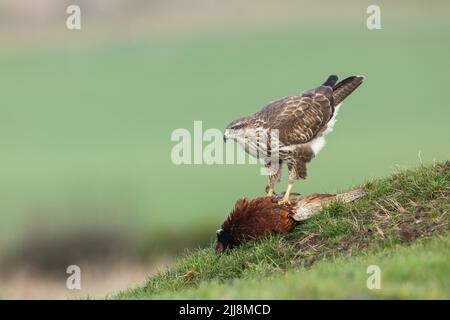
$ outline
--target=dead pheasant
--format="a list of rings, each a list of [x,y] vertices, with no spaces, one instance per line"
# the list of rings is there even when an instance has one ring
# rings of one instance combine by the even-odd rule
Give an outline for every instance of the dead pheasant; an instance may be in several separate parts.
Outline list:
[[[261,239],[271,234],[282,234],[290,231],[295,227],[296,221],[301,221],[305,220],[321,211],[322,208],[334,201],[351,202],[365,195],[364,191],[358,189],[346,193],[338,194],[313,194],[305,197],[301,197],[291,194],[291,204],[279,205],[277,197],[259,197],[252,200],[242,199],[237,201],[233,210],[217,232],[217,241],[216,252],[221,253],[227,249],[231,249],[244,243],[249,240]]]

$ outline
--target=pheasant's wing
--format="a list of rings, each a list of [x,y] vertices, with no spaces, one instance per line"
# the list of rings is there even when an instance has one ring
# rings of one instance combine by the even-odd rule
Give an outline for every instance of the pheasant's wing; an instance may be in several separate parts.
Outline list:
[[[301,199],[296,203],[296,207],[295,214],[292,216],[294,220],[298,221],[302,221],[307,219],[321,211],[324,206],[329,203],[337,197],[333,194],[311,194]]]
[[[332,93],[332,89],[329,87],[321,86],[313,90],[307,91],[299,95],[288,97],[272,102],[255,115],[261,122],[263,127],[267,129],[277,129],[280,142],[286,146],[300,144],[308,142],[315,138],[320,131],[324,129],[327,123],[331,118],[334,111]]]

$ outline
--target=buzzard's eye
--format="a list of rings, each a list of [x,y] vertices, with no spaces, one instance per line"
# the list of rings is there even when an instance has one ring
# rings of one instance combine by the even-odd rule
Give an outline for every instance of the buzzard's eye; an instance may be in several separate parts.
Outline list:
[[[236,130],[240,129],[244,126],[244,122],[243,124],[240,120],[240,122],[235,123],[229,126],[228,128],[232,130]]]

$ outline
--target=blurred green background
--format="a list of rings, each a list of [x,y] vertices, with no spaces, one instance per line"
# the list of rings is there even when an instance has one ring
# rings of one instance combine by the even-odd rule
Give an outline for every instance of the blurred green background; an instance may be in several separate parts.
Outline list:
[[[82,11],[82,30],[68,31],[65,26],[67,1],[37,1],[33,6],[27,2],[2,0],[0,4],[1,32],[0,71],[0,247],[5,253],[23,246],[27,240],[76,232],[119,235],[127,238],[144,253],[160,254],[210,240],[238,198],[263,195],[267,177],[259,175],[260,165],[174,165],[171,161],[171,132],[177,128],[186,128],[193,132],[193,120],[203,120],[203,128],[224,128],[233,118],[253,113],[272,100],[317,86],[331,74],[338,74],[341,79],[354,74],[366,75],[365,83],[343,104],[334,132],[327,138],[327,146],[309,167],[309,178],[295,184],[295,192],[334,192],[390,172],[398,165],[405,166],[449,158],[450,114],[448,92],[450,68],[450,7],[447,1],[380,2],[382,30],[366,29],[366,8],[372,1],[352,1],[336,3],[329,1],[253,1],[247,2],[192,1],[190,5],[180,1],[111,1],[78,1]],[[285,178],[277,190],[285,187]]]

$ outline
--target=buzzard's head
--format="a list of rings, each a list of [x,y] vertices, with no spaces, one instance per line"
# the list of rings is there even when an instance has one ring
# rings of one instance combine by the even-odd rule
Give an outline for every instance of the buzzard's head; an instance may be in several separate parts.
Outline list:
[[[238,243],[233,237],[230,233],[222,229],[220,229],[216,231],[217,238],[216,253],[219,254],[223,253],[226,249],[231,249],[239,244]]]
[[[250,117],[241,117],[231,122],[226,128],[224,134],[224,142],[225,142],[229,139],[235,139],[240,136],[244,134],[245,130],[251,126],[251,124]]]

